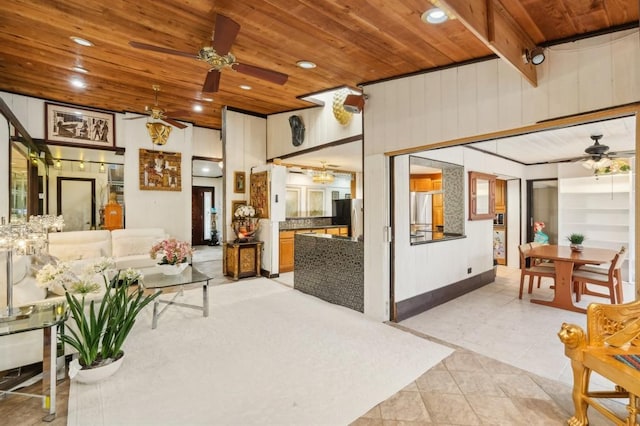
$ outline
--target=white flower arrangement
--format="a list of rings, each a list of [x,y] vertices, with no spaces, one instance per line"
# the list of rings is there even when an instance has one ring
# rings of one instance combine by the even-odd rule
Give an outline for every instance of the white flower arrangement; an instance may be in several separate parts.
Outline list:
[[[115,262],[113,258],[107,257],[102,257],[94,262],[86,266],[83,271],[83,274],[90,275],[101,274],[108,270],[111,270],[115,268]]]
[[[119,280],[126,281],[132,283],[139,280],[142,280],[144,277],[143,273],[140,271],[132,268],[128,268],[128,269],[120,271],[119,276]]]
[[[71,272],[70,267],[68,263],[61,262],[57,265],[49,264],[44,265],[36,274],[36,280],[39,287],[50,289],[57,288],[65,288],[78,279],[73,272]]]
[[[249,205],[243,205],[238,207],[234,213],[234,217],[237,219],[243,219],[250,218],[254,217],[256,213],[254,207]]]
[[[99,291],[102,287],[98,282],[101,278],[107,282],[108,280],[106,274],[110,271],[114,269],[115,264],[112,258],[103,257],[87,265],[79,276],[72,271],[69,263],[61,262],[56,265],[50,263],[45,265],[37,272],[36,277],[37,284],[41,287],[61,295],[68,291],[72,293],[85,294]],[[120,279],[124,276],[129,277],[143,275],[131,268],[121,272]]]

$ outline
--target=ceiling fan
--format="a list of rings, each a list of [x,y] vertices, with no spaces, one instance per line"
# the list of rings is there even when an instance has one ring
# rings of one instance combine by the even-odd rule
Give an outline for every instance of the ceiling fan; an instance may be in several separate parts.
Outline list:
[[[230,51],[231,46],[235,40],[241,26],[233,20],[225,16],[218,14],[216,16],[215,31],[211,46],[202,47],[197,54],[190,53],[134,41],[130,41],[129,45],[135,48],[144,49],[174,55],[198,59],[210,65],[211,67],[205,79],[202,92],[217,92],[219,89],[221,70],[230,68],[238,72],[278,84],[283,85],[287,80],[289,75],[263,68],[237,62],[235,57]]]
[[[583,167],[596,171],[603,168],[611,166],[615,158],[628,156],[634,154],[634,151],[616,152],[609,152],[609,146],[600,144],[600,140],[604,136],[601,134],[594,134],[590,136],[594,143],[585,149],[586,157],[581,157]]]
[[[160,120],[165,122],[180,129],[186,128],[187,126],[168,116],[168,114],[173,115],[181,115],[187,113],[184,111],[175,111],[171,113],[168,113],[158,106],[158,93],[160,90],[160,85],[152,85],[155,94],[153,107],[145,106],[145,114],[155,120]],[[145,118],[145,116],[135,117],[125,118],[125,120],[132,120],[136,119]]]

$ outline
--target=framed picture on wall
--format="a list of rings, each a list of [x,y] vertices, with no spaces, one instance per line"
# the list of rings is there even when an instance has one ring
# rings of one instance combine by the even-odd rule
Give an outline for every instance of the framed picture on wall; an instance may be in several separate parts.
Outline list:
[[[232,200],[231,203],[231,215],[233,219],[233,216],[238,207],[242,206],[247,205],[247,202],[244,200]]]
[[[181,191],[181,153],[176,153],[139,149],[139,174],[140,190],[146,190]]]
[[[246,176],[245,172],[241,172],[238,171],[234,172],[234,193],[245,193],[246,183]]]
[[[256,211],[257,217],[262,218],[269,218],[269,206],[270,198],[269,194],[268,175],[266,171],[255,173],[250,174],[250,202]]]
[[[100,149],[115,149],[115,123],[114,114],[106,112],[46,102],[45,107],[45,141],[55,144],[81,146]]]
[[[325,214],[324,207],[325,191],[320,189],[307,189],[307,208],[309,216],[322,216]]]

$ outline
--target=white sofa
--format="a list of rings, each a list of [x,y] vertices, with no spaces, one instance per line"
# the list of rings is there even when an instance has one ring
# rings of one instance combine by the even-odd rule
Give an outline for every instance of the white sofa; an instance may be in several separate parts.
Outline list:
[[[140,229],[127,229],[59,232],[49,234],[49,254],[61,261],[70,262],[73,269],[79,272],[87,264],[101,257],[110,257],[114,259],[117,269],[153,267],[157,262],[149,254],[152,245],[168,237],[162,228],[142,228]],[[5,336],[0,336],[0,371],[6,370],[42,361],[42,329],[28,332]],[[13,303],[15,307],[33,304],[45,304],[63,300],[64,296],[51,293],[37,285],[32,267],[33,259],[28,256],[13,256]],[[6,306],[6,275],[4,269],[6,260],[2,257],[0,265],[3,269],[0,275],[0,306]],[[89,295],[86,300],[101,300],[101,294]]]

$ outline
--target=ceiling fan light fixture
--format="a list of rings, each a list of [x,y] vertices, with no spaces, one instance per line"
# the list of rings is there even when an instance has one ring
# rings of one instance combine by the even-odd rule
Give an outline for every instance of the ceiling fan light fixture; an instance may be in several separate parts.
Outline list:
[[[315,183],[325,184],[334,182],[335,178],[334,173],[326,169],[326,162],[322,161],[322,170],[314,172],[312,176],[312,181]]]
[[[542,64],[546,58],[544,51],[544,48],[537,46],[530,50],[526,49],[523,56],[524,63],[531,63],[536,66]]]

